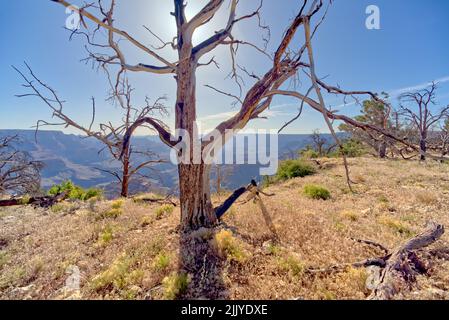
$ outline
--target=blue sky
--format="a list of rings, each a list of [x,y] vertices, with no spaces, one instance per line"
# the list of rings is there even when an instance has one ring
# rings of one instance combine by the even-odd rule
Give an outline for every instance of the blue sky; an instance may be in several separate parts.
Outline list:
[[[393,104],[397,104],[396,96],[401,92],[422,87],[432,80],[440,80],[438,102],[441,106],[449,104],[449,0],[431,0],[425,2],[414,0],[335,0],[314,41],[316,65],[319,76],[327,76],[327,82],[351,90],[385,91],[391,93]],[[0,38],[2,42],[0,53],[0,129],[30,128],[40,119],[51,120],[51,114],[48,108],[35,98],[18,99],[13,95],[23,93],[22,82],[10,65],[22,66],[23,61],[27,61],[39,77],[55,89],[66,102],[65,111],[74,118],[88,125],[90,118],[90,97],[95,96],[97,100],[99,121],[119,121],[120,113],[118,109],[104,101],[106,96],[106,80],[104,74],[79,61],[86,56],[83,37],[68,41],[69,33],[63,29],[67,15],[64,8],[48,0],[4,1],[0,13]],[[143,42],[156,45],[157,41],[146,32],[142,25],[147,25],[164,39],[171,39],[175,31],[175,21],[169,14],[172,9],[172,0],[133,0],[130,6],[130,1],[118,0],[116,24]],[[239,93],[234,83],[225,79],[229,69],[229,57],[227,49],[223,47],[215,53],[222,69],[217,71],[213,66],[202,68],[198,73],[198,114],[205,130],[213,127],[237,110],[231,106],[231,100],[205,88],[206,83],[227,91]],[[175,92],[175,82],[172,76],[162,76],[147,74],[133,74],[129,77],[136,88],[135,103],[142,103],[145,94],[154,99],[165,94],[168,98],[167,105],[173,111]],[[302,2],[297,0],[265,0],[262,20],[271,27],[272,36],[269,49],[274,50],[277,41]],[[285,97],[276,99],[272,107],[268,112],[269,120],[256,120],[251,123],[250,128],[277,129],[297,112],[298,102]],[[307,108],[301,119],[290,126],[286,133],[308,133],[317,127],[326,132],[322,116]],[[243,49],[239,52],[238,61],[252,71],[261,74],[267,70],[270,62],[252,49]],[[366,8],[370,4],[378,5],[381,15],[381,30],[369,30],[365,28]],[[254,23],[247,22],[237,27],[234,33],[240,38],[261,43],[260,34]],[[355,115],[359,109],[357,105],[340,106],[343,101],[330,95],[326,103],[349,115]],[[124,49],[132,63],[150,63],[155,62],[123,43]],[[224,19],[219,17],[213,21],[212,28],[202,28],[195,36],[196,41],[203,39],[224,24]],[[258,1],[240,0],[239,15],[251,12],[257,5]],[[207,0],[190,0],[187,13],[191,17]],[[174,52],[167,50],[162,53],[174,61]],[[73,1],[79,5],[82,1]],[[172,123],[172,117],[166,121]]]

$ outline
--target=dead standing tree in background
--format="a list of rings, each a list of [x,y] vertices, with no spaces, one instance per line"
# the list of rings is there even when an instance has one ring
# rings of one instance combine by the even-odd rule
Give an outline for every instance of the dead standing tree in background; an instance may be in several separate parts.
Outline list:
[[[42,163],[37,161],[33,161],[29,155],[25,152],[17,149],[17,145],[21,142],[18,136],[12,136],[0,137],[0,196],[8,194],[19,195],[34,195],[40,192],[40,171],[43,167]]]
[[[151,151],[139,150],[134,150],[132,146],[128,144],[125,149],[122,148],[124,143],[124,136],[127,131],[133,124],[143,118],[157,115],[166,116],[166,110],[162,102],[163,98],[159,98],[152,104],[148,98],[146,98],[144,107],[139,108],[133,107],[131,99],[133,90],[122,73],[118,74],[114,83],[105,68],[111,88],[111,94],[108,100],[113,103],[117,103],[123,111],[122,122],[120,125],[115,125],[110,122],[98,124],[99,129],[95,131],[94,127],[96,115],[96,108],[95,99],[92,97],[92,118],[89,126],[87,127],[80,124],[67,115],[63,109],[64,101],[59,98],[55,91],[49,86],[41,81],[33,72],[29,66],[25,63],[27,70],[30,75],[29,77],[17,68],[13,67],[22,77],[25,81],[24,87],[29,89],[32,92],[16,96],[21,97],[25,97],[32,96],[40,98],[53,112],[52,116],[62,122],[56,123],[50,123],[43,120],[39,120],[36,127],[36,132],[43,126],[62,126],[75,128],[86,136],[94,138],[101,142],[105,146],[100,152],[107,149],[114,159],[120,162],[121,166],[120,172],[106,169],[96,169],[113,176],[120,182],[121,188],[120,196],[125,197],[129,197],[129,185],[130,181],[133,176],[142,175],[141,171],[145,168],[151,168],[154,164],[165,162]],[[146,160],[140,162],[133,160],[138,156]],[[154,117],[155,122],[159,121]]]
[[[105,10],[101,0],[97,5],[77,9],[65,0],[52,0],[79,13],[86,28],[89,21],[94,24],[93,30],[105,30],[109,38],[117,37],[143,52],[153,64],[143,63],[131,64],[116,40],[107,45],[114,52],[111,56],[97,55],[93,56],[106,65],[117,66],[123,71],[142,72],[154,75],[173,75],[176,81],[175,126],[176,130],[183,130],[189,134],[190,146],[199,144],[203,155],[223,146],[233,136],[225,134],[230,130],[236,132],[244,128],[252,120],[260,118],[272,103],[276,95],[293,96],[322,114],[333,136],[341,149],[342,145],[333,128],[333,120],[340,120],[366,130],[372,130],[396,138],[384,130],[373,125],[362,123],[348,117],[334,113],[327,109],[321,92],[322,88],[330,93],[354,96],[359,95],[368,95],[375,99],[379,99],[376,94],[366,91],[344,91],[336,87],[327,85],[316,76],[311,40],[326,15],[327,9],[322,0],[309,1],[304,0],[300,6],[297,14],[288,25],[284,34],[278,40],[273,55],[268,54],[266,48],[261,48],[252,42],[237,39],[233,33],[233,27],[244,20],[255,19],[263,30],[270,30],[261,24],[261,17],[262,2],[253,12],[241,15],[237,15],[239,0],[211,0],[192,18],[188,20],[185,13],[186,5],[183,0],[174,0],[174,17],[178,33],[172,42],[164,42],[163,47],[169,47],[177,52],[177,61],[170,61],[158,54],[158,48],[146,46],[128,33],[115,26],[113,17],[115,1],[111,0],[109,9]],[[219,93],[234,97],[239,108],[236,115],[219,124],[214,130],[226,139],[211,139],[210,134],[201,138],[196,130],[197,110],[196,98],[197,86],[196,75],[198,68],[217,65],[212,55],[217,47],[227,46],[231,55],[231,77],[238,85],[240,94],[227,93],[220,89],[209,86]],[[209,227],[215,224],[218,211],[222,215],[238,197],[234,197],[232,201],[225,201],[229,206],[214,208],[211,201],[210,182],[210,165],[202,159],[197,164],[191,149],[186,162],[178,165],[180,190],[181,224],[184,229],[196,229],[200,227]],[[148,125],[155,129],[164,143],[173,148],[180,154],[186,151],[178,148],[179,139],[170,133],[165,126],[150,117],[144,117],[133,123],[126,133],[123,150],[127,149],[132,134],[139,126]],[[248,46],[267,58],[268,66],[263,74],[256,75],[237,63],[237,53],[240,46]],[[208,24],[221,10],[227,10],[227,23],[223,28],[197,44],[193,44],[192,38],[198,28]],[[288,83],[298,83],[301,71],[306,75],[305,80],[310,82],[312,88],[307,94],[285,89]],[[301,28],[304,28],[305,43],[301,44],[296,40]],[[247,77],[252,84],[246,91],[242,77]],[[351,187],[346,159],[344,158],[349,187]],[[313,99],[308,96],[312,89],[318,100]],[[153,36],[157,36],[152,30],[146,28]],[[90,12],[97,9],[97,15]],[[225,8],[224,3],[230,4]]]
[[[426,160],[426,156],[428,145],[429,134],[433,127],[437,125],[449,115],[449,106],[436,111],[431,109],[437,104],[435,100],[437,87],[436,83],[432,83],[428,88],[421,90],[402,94],[400,97],[401,104],[400,109],[401,114],[419,134],[419,138],[420,154],[421,160]],[[415,107],[408,107],[403,104],[413,104]]]

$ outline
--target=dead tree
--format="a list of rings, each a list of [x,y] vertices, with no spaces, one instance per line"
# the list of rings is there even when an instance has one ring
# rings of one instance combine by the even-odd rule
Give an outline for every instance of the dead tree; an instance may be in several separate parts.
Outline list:
[[[436,135],[435,142],[435,148],[440,151],[441,156],[443,157],[449,154],[449,116],[444,122],[439,131]]]
[[[449,115],[449,106],[447,106],[438,110],[433,110],[436,103],[435,99],[436,95],[437,85],[433,82],[428,88],[403,94],[400,97],[401,104],[400,109],[402,115],[412,126],[418,132],[419,136],[420,156],[421,160],[426,160],[426,155],[428,147],[428,143],[429,133],[435,125],[438,125],[443,119]],[[409,105],[414,105],[414,107],[408,106]]]
[[[88,28],[88,21],[94,24],[93,29],[83,34],[89,35],[100,29],[107,34],[109,41],[101,46],[104,49],[109,48],[113,52],[109,55],[92,53],[92,58],[106,65],[118,67],[123,72],[140,72],[155,75],[173,75],[176,82],[175,123],[176,134],[172,134],[166,127],[152,117],[143,117],[134,122],[127,131],[124,140],[123,155],[127,149],[134,131],[141,126],[150,126],[157,131],[161,139],[184,159],[178,166],[180,192],[181,224],[184,229],[194,229],[212,226],[230,206],[220,206],[214,208],[211,201],[210,176],[211,164],[203,159],[197,160],[192,148],[184,148],[179,145],[180,138],[178,134],[181,130],[188,133],[188,146],[199,145],[202,155],[221,147],[232,137],[230,130],[234,133],[246,127],[250,121],[263,117],[263,113],[269,108],[276,96],[284,95],[299,99],[302,105],[306,104],[321,113],[339,147],[343,146],[333,128],[333,120],[341,120],[366,130],[371,130],[394,137],[383,129],[369,124],[365,124],[330,111],[325,104],[321,91],[326,90],[333,94],[349,96],[366,95],[381,101],[376,95],[368,91],[344,91],[337,87],[325,84],[316,74],[312,45],[312,39],[316,31],[323,21],[331,2],[323,0],[305,1],[300,4],[296,16],[287,24],[285,32],[276,42],[273,54],[268,53],[267,46],[256,45],[254,39],[250,41],[239,39],[233,34],[233,26],[249,19],[256,19],[264,34],[268,34],[269,28],[261,23],[262,2],[253,12],[239,14],[239,0],[211,0],[189,20],[185,15],[186,3],[182,0],[173,0],[174,8],[172,15],[176,24],[177,36],[171,41],[163,41],[152,29],[145,29],[162,44],[158,47],[145,45],[127,32],[116,27],[114,17],[115,0],[106,9],[100,0],[96,5],[90,5],[77,9],[65,0],[52,0],[66,7],[70,7],[79,13],[84,27]],[[197,70],[201,68],[219,66],[213,56],[219,47],[227,47],[231,56],[230,79],[234,80],[238,89],[238,94],[226,92],[219,88],[209,85],[214,92],[234,98],[238,109],[238,113],[219,124],[210,135],[200,136],[196,127],[197,113]],[[246,46],[266,58],[268,67],[261,74],[257,74],[238,64],[237,59],[238,51],[241,46]],[[197,29],[209,24],[216,15],[222,14],[226,11],[226,24],[211,36],[195,45],[192,40]],[[141,51],[151,63],[130,63],[130,58],[120,46],[119,39]],[[305,81],[309,81],[311,89],[305,95],[297,91],[295,85],[292,90],[284,90],[286,83],[298,83],[299,76],[305,74]],[[171,48],[178,54],[174,62],[160,54],[160,48]],[[308,95],[312,90],[317,94],[318,101],[311,99]],[[302,28],[305,42],[301,44],[298,40]],[[344,162],[350,188],[349,170],[344,156]],[[210,139],[218,133],[222,139]],[[88,46],[92,38],[88,36]]]
[[[429,222],[424,231],[399,246],[391,251],[381,244],[372,241],[352,239],[360,243],[375,247],[382,252],[382,256],[367,259],[359,262],[334,265],[326,268],[311,268],[306,271],[311,274],[333,273],[345,271],[349,268],[370,268],[371,275],[369,281],[367,281],[367,286],[372,292],[368,299],[381,300],[390,300],[402,290],[410,288],[418,275],[426,275],[429,270],[429,261],[424,261],[437,257],[449,258],[446,247],[441,250],[424,250],[439,240],[444,233],[444,226],[435,222]]]
[[[1,137],[0,140],[0,195],[6,194],[21,195],[29,194],[33,195],[39,192],[40,188],[40,171],[43,167],[42,163],[37,161],[33,161],[28,153],[17,149],[20,142],[18,135]]]
[[[68,192],[64,192],[58,194],[54,196],[42,196],[27,198],[15,198],[7,200],[0,200],[0,207],[18,206],[25,205],[32,205],[36,207],[49,208],[58,203],[64,201],[68,197],[69,193]]]
[[[329,153],[325,151],[325,147],[327,143],[327,140],[323,137],[318,129],[316,130],[314,130],[311,136],[311,139],[313,143],[313,147],[320,157],[322,157],[328,154]]]
[[[150,169],[154,165],[165,161],[157,156],[154,152],[143,150],[135,150],[132,145],[128,145],[123,149],[124,140],[124,136],[131,126],[145,117],[158,115],[162,116],[166,116],[166,109],[162,102],[165,98],[160,98],[153,102],[147,97],[143,107],[137,108],[132,105],[132,89],[127,79],[122,72],[119,72],[115,81],[112,80],[107,69],[105,69],[111,89],[111,93],[108,99],[111,103],[117,103],[123,112],[122,123],[116,126],[110,122],[104,123],[100,123],[97,131],[94,128],[96,117],[96,105],[94,97],[91,99],[92,103],[92,118],[89,126],[84,126],[74,120],[63,111],[64,101],[59,98],[55,90],[40,80],[33,72],[29,66],[25,63],[29,76],[25,75],[22,71],[14,67],[15,70],[21,75],[25,82],[24,87],[31,89],[30,93],[22,94],[16,96],[21,97],[34,96],[40,98],[53,112],[52,116],[62,122],[52,123],[42,120],[38,121],[36,127],[36,134],[41,126],[62,126],[75,128],[86,136],[94,138],[101,142],[105,147],[98,152],[101,153],[104,149],[108,150],[112,157],[121,164],[121,171],[117,171],[100,168],[95,169],[111,175],[117,179],[121,186],[120,196],[124,197],[128,197],[129,193],[129,186],[131,178],[138,175],[146,177],[141,171],[145,168]],[[145,159],[141,162],[133,161],[136,156],[137,157]]]

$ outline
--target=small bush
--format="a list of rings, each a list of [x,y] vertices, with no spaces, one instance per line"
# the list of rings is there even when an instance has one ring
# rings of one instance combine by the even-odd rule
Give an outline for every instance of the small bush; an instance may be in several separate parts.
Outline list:
[[[180,274],[174,273],[169,276],[164,278],[162,282],[164,289],[164,298],[168,300],[173,300],[179,297],[187,291],[188,286],[190,282],[190,278],[187,274],[183,273]]]
[[[56,204],[52,206],[50,210],[51,210],[51,212],[56,214],[59,213],[63,212],[66,208],[67,207],[63,204]]]
[[[162,238],[158,237],[154,239],[146,246],[145,250],[149,256],[155,256],[159,254],[163,250],[164,246],[164,241]]]
[[[9,260],[9,258],[6,252],[2,251],[0,251],[0,270],[2,269],[4,265],[6,265]]]
[[[315,159],[320,157],[319,153],[310,146],[307,146],[307,147],[299,151],[299,154],[301,158],[308,159]]]
[[[141,219],[140,226],[143,228],[148,226],[151,225],[152,221],[151,217],[147,216],[145,216]]]
[[[113,200],[112,206],[111,204],[112,209],[121,209],[124,203],[124,200],[123,199],[119,199],[114,201]]]
[[[292,256],[288,256],[287,258],[283,258],[279,260],[279,267],[283,270],[289,272],[292,276],[296,277],[300,277],[303,274],[304,270],[304,266],[299,260]]]
[[[164,252],[160,252],[154,259],[152,265],[155,271],[162,272],[164,271],[169,267],[170,263],[170,256]]]
[[[325,188],[321,186],[315,185],[306,185],[304,188],[304,194],[308,197],[312,199],[321,200],[326,200],[330,199],[331,196],[330,191]]]
[[[353,211],[345,210],[340,213],[341,216],[346,219],[354,222],[358,220],[360,216],[359,214]]]
[[[427,191],[421,191],[416,194],[416,199],[423,204],[428,205],[432,205],[437,203],[438,202],[438,198],[436,197],[434,193]]]
[[[23,205],[28,205],[31,200],[31,197],[28,195],[23,196],[20,200],[20,204]]]
[[[102,232],[101,231],[98,237],[98,243],[101,245],[106,245],[112,241],[114,236],[113,234],[113,230],[111,226],[106,226]]]
[[[161,219],[165,214],[170,214],[174,211],[174,207],[171,205],[163,205],[157,209],[156,210],[156,217],[157,219]]]
[[[383,216],[379,218],[379,222],[384,225],[387,226],[397,232],[401,234],[405,235],[409,237],[413,235],[413,231],[403,223],[402,222],[391,217],[385,216]]]
[[[102,190],[93,188],[86,190],[70,181],[66,181],[61,184],[52,186],[48,192],[48,194],[54,196],[61,193],[68,192],[68,198],[73,200],[77,200],[86,201],[92,198],[97,197],[102,197]]]
[[[96,291],[99,291],[103,289],[112,288],[119,290],[121,290],[128,286],[133,285],[139,284],[142,280],[144,275],[143,271],[139,269],[130,271],[135,263],[135,259],[126,255],[122,255],[122,256],[115,260],[109,267],[109,268],[93,278],[90,284],[91,288]]]
[[[276,178],[271,176],[263,176],[262,178],[261,187],[263,188],[267,188],[274,184],[276,182]]]
[[[344,154],[348,157],[353,158],[362,156],[366,154],[366,150],[363,144],[359,141],[353,139],[349,139],[344,142],[343,143],[341,148],[340,148],[331,155],[335,157],[340,157]]]
[[[112,209],[103,213],[103,217],[108,218],[116,219],[117,218],[121,215],[123,214],[123,213],[122,209]]]
[[[281,180],[286,180],[298,177],[304,177],[315,173],[315,168],[311,165],[301,160],[287,160],[282,162],[279,166],[277,174],[277,178]]]
[[[241,263],[245,261],[247,257],[245,253],[237,241],[233,236],[232,232],[228,230],[221,230],[220,232],[216,233],[212,241],[213,246],[216,250],[219,256],[226,259],[236,261]]]

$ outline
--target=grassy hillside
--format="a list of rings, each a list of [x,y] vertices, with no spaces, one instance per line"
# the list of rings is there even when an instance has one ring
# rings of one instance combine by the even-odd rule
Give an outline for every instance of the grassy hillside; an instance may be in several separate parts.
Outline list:
[[[366,285],[370,270],[349,268],[342,272],[332,274],[308,273],[306,269],[357,261],[382,254],[377,248],[357,242],[350,238],[376,241],[392,249],[420,231],[429,219],[449,226],[449,165],[432,162],[427,164],[409,161],[384,161],[367,158],[350,159],[352,177],[357,183],[354,194],[349,193],[346,187],[343,168],[336,159],[327,160],[315,175],[295,179],[267,187],[266,191],[276,196],[263,198],[280,242],[273,241],[273,236],[258,206],[252,202],[235,204],[217,230],[201,230],[190,236],[181,236],[178,231],[179,209],[167,205],[147,204],[132,200],[92,201],[85,203],[63,203],[46,211],[29,207],[0,209],[0,298],[43,299],[81,298],[86,299],[159,299],[188,298],[265,299],[365,299],[370,293]],[[426,298],[434,299],[449,298],[449,265],[448,261],[432,259],[429,275],[418,277],[415,287],[397,298],[415,299]],[[304,187],[311,184],[322,186],[330,191],[331,198],[327,200],[315,200],[304,193]],[[63,289],[72,266],[78,267],[81,273],[81,291]],[[448,247],[449,237],[446,233],[435,246]],[[225,197],[217,197],[217,202]]]

